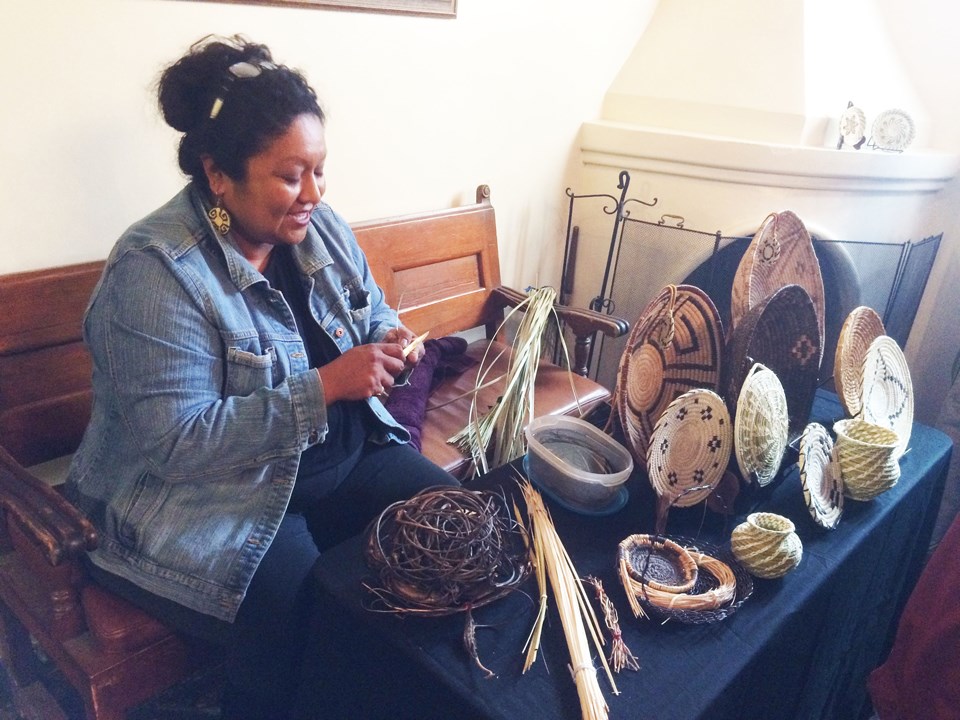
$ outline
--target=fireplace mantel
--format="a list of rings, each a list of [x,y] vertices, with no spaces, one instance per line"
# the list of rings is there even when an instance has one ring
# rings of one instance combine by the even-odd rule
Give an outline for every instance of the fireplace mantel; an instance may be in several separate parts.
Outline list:
[[[960,161],[956,155],[928,152],[891,153],[867,149],[853,150],[779,144],[672,131],[609,121],[585,122],[581,129],[582,162],[586,165],[634,170],[639,175],[670,175],[702,180],[776,188],[837,192],[921,195],[938,192],[957,173]]]

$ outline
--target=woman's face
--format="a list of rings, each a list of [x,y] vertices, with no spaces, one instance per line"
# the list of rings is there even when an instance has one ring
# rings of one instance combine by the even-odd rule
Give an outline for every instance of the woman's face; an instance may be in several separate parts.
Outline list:
[[[223,173],[208,169],[211,189],[221,200],[232,219],[232,235],[246,258],[259,268],[274,245],[296,245],[305,238],[311,213],[323,196],[326,186],[323,170],[326,156],[325,133],[320,119],[312,114],[301,114],[295,118],[285,132],[270,143],[264,150],[248,159],[246,177],[241,181],[233,180]]]

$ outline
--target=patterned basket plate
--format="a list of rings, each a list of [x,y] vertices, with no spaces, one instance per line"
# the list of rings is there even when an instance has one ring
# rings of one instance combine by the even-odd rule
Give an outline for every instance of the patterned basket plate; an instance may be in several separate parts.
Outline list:
[[[840,400],[847,414],[852,417],[858,415],[862,408],[861,393],[863,389],[863,362],[870,345],[877,337],[886,334],[882,320],[875,310],[867,306],[861,306],[854,309],[847,317],[840,331],[835,354],[834,367],[834,380]]]
[[[715,392],[705,389],[694,389],[676,398],[668,407],[653,430],[647,464],[650,482],[662,500],[680,507],[691,506],[707,498],[723,476],[730,459],[733,443],[731,422],[725,403]]]
[[[783,286],[793,284],[803,287],[812,300],[816,315],[820,348],[824,346],[825,310],[825,295],[819,263],[813,247],[812,239],[804,224],[791,210],[769,215],[748,247],[734,277],[731,302],[731,325],[735,328],[748,311],[761,303]]]
[[[786,396],[782,385],[774,372],[758,363],[754,365],[744,382],[738,399],[734,424],[734,448],[738,465],[745,481],[765,486],[771,482],[779,470],[788,441],[788,417]]]
[[[654,426],[668,405],[681,394],[693,388],[705,388],[716,391],[719,387],[723,341],[722,325],[717,309],[705,292],[693,286],[682,285],[666,287],[644,310],[629,336],[619,364],[615,404],[626,442],[638,463],[645,463]]]
[[[843,484],[839,469],[833,461],[833,441],[827,429],[818,423],[809,423],[805,429],[800,442],[798,466],[805,500],[809,513],[815,522],[824,528],[833,529],[837,526],[843,511]]]
[[[901,457],[906,450],[911,436],[914,412],[913,388],[910,374],[904,354],[894,339],[882,334],[870,344],[863,362],[862,417],[868,422],[892,429],[900,437],[896,457]]]
[[[760,305],[750,309],[732,333],[727,348],[726,370],[728,374],[725,397],[731,405],[738,402],[741,389],[748,373],[755,363],[760,363],[772,370],[781,382],[786,396],[789,419],[788,436],[790,440],[799,436],[808,420],[816,389],[823,347],[818,344],[817,320],[814,307],[807,292],[799,285],[789,285],[780,289]]]

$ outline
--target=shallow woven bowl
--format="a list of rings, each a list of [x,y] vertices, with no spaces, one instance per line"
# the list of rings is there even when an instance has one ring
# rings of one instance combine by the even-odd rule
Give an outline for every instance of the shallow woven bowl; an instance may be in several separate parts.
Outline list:
[[[635,580],[653,589],[673,593],[682,593],[692,589],[697,579],[698,568],[694,559],[684,547],[666,538],[640,534],[634,534],[621,541],[618,548],[620,559],[624,561],[630,576]]]
[[[801,437],[799,449],[798,467],[806,505],[811,516],[817,524],[827,529],[834,529],[838,524],[843,511],[843,482],[837,464],[833,462],[834,442],[826,428],[818,423],[809,423]]]
[[[851,311],[845,320],[839,334],[834,361],[834,382],[841,402],[847,414],[852,417],[859,414],[862,406],[862,380],[863,362],[868,349],[875,338],[886,334],[882,320],[875,310],[867,306],[860,306]]]
[[[782,384],[786,398],[789,418],[788,437],[792,439],[799,436],[808,420],[816,390],[822,354],[816,312],[810,297],[804,289],[796,284],[783,287],[763,302],[749,310],[731,334],[727,347],[725,366],[728,376],[725,385],[727,402],[735,406],[746,377],[755,363],[760,363],[774,372]],[[733,406],[730,412],[737,413]]]
[[[897,453],[899,438],[893,430],[858,419],[844,419],[833,424],[836,437],[835,447],[845,495],[853,500],[864,501],[872,499],[893,487],[899,479],[900,471]]]

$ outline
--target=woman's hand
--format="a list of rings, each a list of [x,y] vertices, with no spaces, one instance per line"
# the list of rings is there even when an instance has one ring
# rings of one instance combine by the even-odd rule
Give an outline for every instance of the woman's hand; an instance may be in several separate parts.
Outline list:
[[[383,338],[383,342],[390,343],[397,343],[404,347],[414,340],[416,336],[412,331],[407,328],[402,326],[389,330]],[[424,352],[423,344],[422,343],[407,355],[406,362],[411,365],[415,365],[422,359]]]
[[[363,400],[374,396],[381,395],[393,387],[394,379],[404,368],[403,348],[397,341],[355,346],[336,359],[318,369],[326,401],[328,405],[341,400]]]

